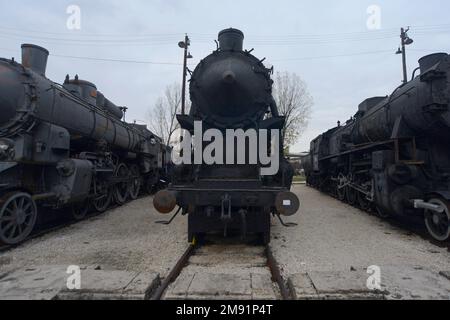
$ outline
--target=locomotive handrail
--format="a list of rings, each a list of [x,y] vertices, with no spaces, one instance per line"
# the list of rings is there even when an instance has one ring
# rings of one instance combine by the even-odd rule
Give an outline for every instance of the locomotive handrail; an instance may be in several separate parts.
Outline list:
[[[398,143],[399,140],[404,140],[415,139],[413,138],[400,138],[396,139],[392,139],[380,142],[374,143],[368,143],[360,146],[363,146],[358,148],[353,149],[340,153],[325,157],[319,159],[319,161],[321,161],[336,158],[345,155],[364,150],[373,148],[378,146],[385,145],[393,143],[393,144]]]

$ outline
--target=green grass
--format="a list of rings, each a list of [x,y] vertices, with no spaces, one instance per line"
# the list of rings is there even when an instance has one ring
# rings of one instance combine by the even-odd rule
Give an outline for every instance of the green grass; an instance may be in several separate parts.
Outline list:
[[[306,180],[307,179],[303,176],[294,176],[293,181],[294,182],[305,182]]]

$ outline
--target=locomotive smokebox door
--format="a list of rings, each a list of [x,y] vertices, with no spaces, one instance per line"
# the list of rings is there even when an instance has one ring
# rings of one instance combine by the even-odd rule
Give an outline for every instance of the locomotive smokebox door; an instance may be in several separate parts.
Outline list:
[[[291,216],[297,213],[298,209],[299,211],[300,203],[298,198],[294,193],[290,192],[280,192],[277,196],[275,201],[275,205],[278,213],[285,216]]]

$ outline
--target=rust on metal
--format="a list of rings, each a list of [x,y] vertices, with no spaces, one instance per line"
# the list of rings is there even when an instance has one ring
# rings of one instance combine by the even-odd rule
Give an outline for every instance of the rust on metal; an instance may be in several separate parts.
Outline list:
[[[168,214],[172,212],[175,208],[177,204],[176,196],[174,192],[167,190],[160,190],[154,197],[153,202],[155,209],[159,212],[163,214]]]
[[[161,300],[162,297],[165,291],[168,287],[179,275],[183,269],[194,252],[196,245],[191,243],[188,248],[177,262],[168,275],[161,283],[161,284],[151,296],[150,300]]]
[[[265,250],[265,251],[267,258],[267,263],[272,275],[272,280],[278,284],[283,301],[284,300],[292,300],[292,294],[290,290],[288,288],[281,274],[278,263],[277,262],[273,255],[271,250],[269,246],[267,246]]]

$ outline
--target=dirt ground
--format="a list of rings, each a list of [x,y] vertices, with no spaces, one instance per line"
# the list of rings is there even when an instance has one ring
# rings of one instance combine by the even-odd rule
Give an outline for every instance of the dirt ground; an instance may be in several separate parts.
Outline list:
[[[296,227],[284,228],[275,218],[272,223],[272,252],[279,263],[286,279],[307,273],[317,278],[317,272],[343,272],[366,269],[370,266],[379,266],[389,279],[410,279],[418,277],[414,272],[418,270],[425,270],[437,277],[441,273],[450,271],[450,255],[447,246],[437,246],[427,239],[402,227],[397,223],[385,221],[342,203],[330,197],[303,185],[297,185],[292,189],[301,199],[301,211],[296,215],[285,220],[298,223]],[[159,220],[165,220],[171,217],[158,215],[153,207],[152,197],[146,197],[112,210],[107,213],[50,233],[25,243],[17,248],[0,254],[0,274],[8,271],[38,266],[63,266],[76,265],[96,267],[102,270],[135,272],[152,272],[164,277],[187,247],[187,217],[178,217],[169,227],[154,223]],[[422,274],[419,282],[412,282],[410,292],[414,292],[416,287],[430,286],[425,293],[434,290],[433,280],[427,280],[428,274]],[[448,292],[445,283],[437,294],[450,292],[450,280]],[[217,265],[226,265],[218,261]],[[441,277],[438,284],[442,286]],[[427,297],[425,294],[416,297]]]

